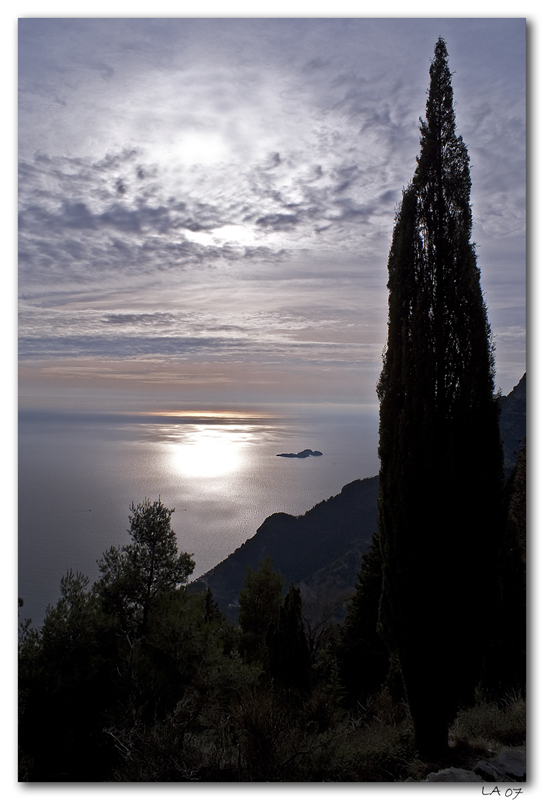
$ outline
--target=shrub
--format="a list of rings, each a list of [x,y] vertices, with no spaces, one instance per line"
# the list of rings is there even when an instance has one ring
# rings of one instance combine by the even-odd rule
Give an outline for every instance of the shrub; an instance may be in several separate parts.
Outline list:
[[[457,717],[450,731],[450,737],[454,743],[465,743],[469,742],[474,746],[481,746],[494,751],[500,750],[503,746],[516,747],[524,744],[526,737],[526,704],[523,698],[513,695],[500,702],[480,702],[473,707],[461,711]]]

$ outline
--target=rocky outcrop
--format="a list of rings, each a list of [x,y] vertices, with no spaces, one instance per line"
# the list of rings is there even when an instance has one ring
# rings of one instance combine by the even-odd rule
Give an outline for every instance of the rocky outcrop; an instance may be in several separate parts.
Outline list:
[[[496,758],[491,761],[479,761],[474,771],[486,781],[497,782],[505,782],[509,781],[522,782],[526,782],[526,749],[521,750],[504,750]]]
[[[306,449],[296,454],[292,453],[283,453],[277,454],[277,457],[290,458],[306,458],[310,456],[321,456],[324,454],[320,451],[313,451],[310,449]]]
[[[431,773],[423,780],[426,782],[483,782],[483,778],[476,774],[475,772],[458,768],[450,768]]]
[[[520,750],[504,750],[496,757],[489,761],[480,760],[472,771],[458,768],[449,768],[430,773],[423,781],[428,782],[471,782],[512,783],[526,781],[526,749]]]

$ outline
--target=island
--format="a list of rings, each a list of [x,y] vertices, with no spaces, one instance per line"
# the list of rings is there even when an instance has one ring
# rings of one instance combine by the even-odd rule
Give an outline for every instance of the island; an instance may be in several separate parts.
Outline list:
[[[283,453],[277,454],[277,457],[292,458],[306,458],[310,456],[321,456],[324,454],[319,451],[313,451],[310,449],[306,449],[298,453]]]

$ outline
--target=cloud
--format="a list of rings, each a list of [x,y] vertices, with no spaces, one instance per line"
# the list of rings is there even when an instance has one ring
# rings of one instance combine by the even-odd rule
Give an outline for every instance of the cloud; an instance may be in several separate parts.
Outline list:
[[[357,363],[379,375],[379,354],[386,337],[386,267],[396,204],[413,174],[419,146],[418,117],[424,113],[429,57],[439,32],[450,48],[459,125],[472,157],[474,231],[492,322],[498,331],[515,326],[523,306],[524,221],[524,58],[520,21],[474,20],[182,19],[24,19],[20,21],[20,235],[21,359],[26,360],[73,358],[207,362],[216,357],[221,363],[281,359],[288,365],[338,365],[339,373]],[[516,307],[507,309],[508,297],[520,297]]]
[[[369,177],[352,166],[325,170],[321,165],[309,166],[295,153],[277,163],[284,171],[273,181],[262,163],[249,166],[237,176],[237,182],[233,184],[231,166],[219,167],[213,173],[213,195],[205,192],[212,177],[202,169],[179,170],[181,188],[173,195],[159,165],[138,168],[138,183],[123,176],[133,171],[139,155],[130,149],[100,160],[39,157],[21,165],[20,241],[21,261],[27,294],[33,283],[49,284],[57,276],[68,289],[71,279],[78,283],[92,281],[94,276],[110,270],[113,282],[122,273],[126,275],[183,268],[200,268],[218,261],[269,260],[291,250],[299,251],[302,244],[311,245],[316,228],[327,230],[331,221],[337,224],[374,213],[373,207],[361,207],[348,190],[361,194]],[[270,238],[269,234],[288,234],[276,239]],[[236,242],[236,231],[246,234]],[[123,195],[118,192],[119,180],[123,185]],[[330,235],[342,235],[338,227]],[[367,235],[361,230],[361,241]]]
[[[300,216],[295,214],[278,213],[260,217],[256,221],[257,225],[277,231],[281,231],[292,230],[293,227],[303,221]]]
[[[156,312],[151,314],[110,313],[100,320],[105,324],[122,325],[133,324],[154,325],[152,326],[170,324],[174,318],[174,314],[161,312]]]

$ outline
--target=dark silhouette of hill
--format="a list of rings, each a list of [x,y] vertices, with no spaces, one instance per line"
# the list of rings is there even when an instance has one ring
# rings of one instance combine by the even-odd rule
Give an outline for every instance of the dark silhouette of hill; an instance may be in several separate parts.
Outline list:
[[[256,569],[263,556],[271,556],[276,570],[284,576],[286,589],[291,582],[298,584],[310,577],[315,573],[330,566],[333,561],[344,559],[348,550],[357,549],[359,562],[361,556],[368,548],[372,534],[376,527],[378,476],[354,481],[343,487],[340,494],[323,501],[301,516],[294,516],[284,513],[277,513],[268,517],[253,536],[226,559],[193,583],[194,588],[210,587],[218,604],[233,617],[248,565]]]
[[[248,564],[255,570],[260,560],[266,556],[272,556],[275,570],[280,572],[285,579],[285,590],[291,582],[301,587],[306,609],[314,616],[323,616],[336,608],[335,618],[341,618],[343,601],[349,596],[355,584],[362,556],[369,549],[372,533],[376,530],[377,512],[378,475],[362,480],[356,480],[344,486],[339,494],[323,501],[301,516],[294,516],[284,513],[276,513],[268,517],[254,535],[223,561],[190,585],[196,590],[209,587],[220,607],[234,619],[237,614],[237,599],[245,577]],[[506,397],[501,398],[500,432],[503,441],[505,476],[509,475],[514,466],[526,432],[526,374]]]
[[[505,474],[508,476],[514,467],[526,433],[526,372],[518,383],[507,396],[501,397],[500,433],[503,443],[504,465]]]

